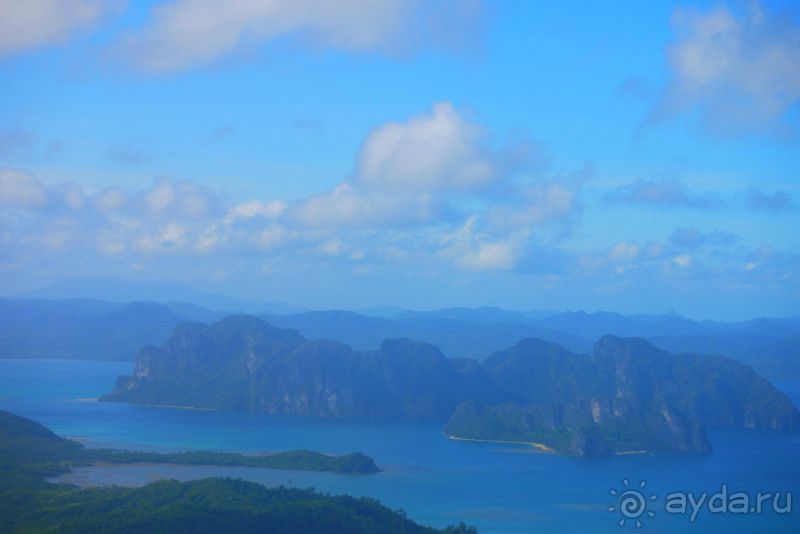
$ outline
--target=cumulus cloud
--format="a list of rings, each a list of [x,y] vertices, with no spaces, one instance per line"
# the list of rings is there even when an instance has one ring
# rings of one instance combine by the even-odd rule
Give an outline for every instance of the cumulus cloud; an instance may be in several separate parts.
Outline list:
[[[358,183],[366,187],[404,190],[472,189],[484,186],[498,175],[498,158],[483,143],[483,133],[480,127],[463,119],[451,103],[443,102],[434,105],[431,112],[413,118],[405,123],[391,123],[381,126],[370,133],[359,154],[357,177]]]
[[[27,212],[26,216],[15,221],[19,229],[18,244],[33,248],[37,244],[50,248],[57,243],[61,246],[71,242],[97,243],[100,254],[117,254],[134,249],[149,252],[159,249],[195,248],[201,233],[220,216],[223,201],[216,193],[193,182],[164,179],[155,180],[151,187],[141,190],[127,191],[119,187],[112,187],[88,195],[79,184],[68,182],[46,187],[33,175],[20,170],[1,168],[0,173],[0,208]]]
[[[151,214],[198,219],[205,217],[219,209],[219,200],[215,192],[190,181],[185,180],[176,182],[168,179],[161,179],[156,181],[153,187],[147,192],[142,194],[144,202]]]
[[[406,261],[445,262],[460,269],[474,271],[518,269],[522,259],[528,266],[534,248],[553,245],[548,229],[566,226],[580,208],[580,179],[538,176],[532,171],[530,154],[538,149],[532,142],[493,145],[483,127],[467,119],[447,102],[410,119],[379,126],[366,137],[355,162],[353,174],[330,190],[295,200],[249,198],[236,202],[193,181],[158,178],[144,189],[134,190],[112,187],[89,193],[73,182],[44,187],[33,175],[13,170],[3,170],[3,204],[30,213],[20,219],[19,246],[53,248],[45,243],[82,247],[88,258],[92,253],[115,258],[209,255],[244,257],[262,254],[353,262],[365,266],[367,259],[389,263]],[[70,221],[53,226],[52,222],[59,218]]]
[[[473,216],[454,232],[446,235],[442,238],[441,255],[449,259],[456,265],[462,268],[475,271],[494,270],[506,270],[514,268],[519,258],[522,243],[527,235],[524,233],[499,240],[495,237],[479,230],[477,218]]]
[[[362,227],[371,227],[389,224],[404,224],[429,221],[433,218],[435,209],[433,196],[426,193],[413,194],[405,192],[397,194],[385,191],[359,188],[348,183],[342,183],[329,192],[313,196],[296,204],[291,211],[292,218],[305,226],[314,227],[337,227],[341,226]]]
[[[610,249],[609,256],[613,260],[619,262],[628,262],[636,259],[640,253],[640,248],[636,243],[619,242]]]
[[[356,167],[352,176],[331,190],[287,205],[285,220],[309,230],[346,232],[358,242],[358,233],[381,232],[383,242],[375,254],[387,258],[417,257],[418,253],[443,259],[458,268],[472,271],[516,269],[523,259],[528,265],[531,247],[540,246],[548,240],[545,230],[558,227],[571,220],[580,208],[580,179],[533,177],[533,170],[541,159],[536,144],[526,139],[501,146],[490,143],[488,132],[480,125],[467,119],[449,102],[434,104],[431,110],[404,121],[385,124],[370,132],[359,151]],[[410,237],[392,242],[384,235],[391,232],[394,237],[404,232]],[[361,257],[364,246],[354,245],[352,257]]]
[[[0,206],[14,208],[35,208],[45,205],[47,201],[47,193],[43,185],[34,176],[23,171],[11,168],[0,168]]]
[[[738,284],[755,287],[800,280],[799,257],[767,246],[751,248],[730,233],[678,227],[661,242],[622,240],[594,250],[571,251],[561,239],[542,238],[544,230],[572,218],[579,195],[560,190],[568,186],[555,180],[538,181],[538,193],[520,197],[520,205],[531,202],[534,215],[519,215],[514,225],[504,225],[490,217],[495,195],[483,199],[490,207],[466,209],[455,216],[423,218],[411,226],[395,223],[374,227],[379,215],[358,210],[384,210],[385,206],[366,204],[343,211],[349,224],[333,225],[339,206],[318,197],[323,216],[317,220],[297,218],[303,204],[251,198],[237,203],[192,181],[159,179],[144,189],[132,190],[115,187],[93,192],[73,183],[45,185],[29,172],[0,169],[0,239],[3,265],[23,269],[39,266],[86,263],[124,266],[147,265],[160,270],[170,266],[178,272],[209,272],[219,270],[251,276],[255,272],[281,273],[301,269],[352,269],[352,273],[391,268],[395,272],[467,274],[474,273],[524,273],[541,278],[551,288],[581,283],[604,293],[624,287],[650,287],[654,284],[688,283],[723,288]],[[339,195],[356,195],[345,187]],[[499,199],[515,209],[514,203]]]
[[[652,288],[654,283],[670,283],[680,280],[684,282],[690,279],[706,287],[729,287],[733,284],[744,284],[743,276],[762,276],[764,280],[795,277],[800,273],[800,263],[796,263],[797,255],[776,252],[770,247],[753,247],[742,242],[739,236],[725,231],[702,231],[693,227],[677,227],[663,241],[620,241],[604,248],[569,252],[564,250],[553,274],[580,279],[593,280],[597,287],[612,290],[623,285],[644,288]],[[770,265],[770,272],[754,273],[760,265]]]
[[[687,296],[694,300],[703,294],[713,297],[722,294],[772,294],[774,299],[783,293],[796,294],[800,280],[800,255],[792,251],[780,250],[768,245],[747,245],[737,241],[734,245],[706,246],[688,251],[679,251],[666,244],[664,256],[658,260],[646,261],[642,258],[635,268],[608,278],[623,280],[632,287],[654,288],[654,280],[673,290],[690,292]],[[603,284],[598,279],[594,283]]]
[[[431,110],[413,117],[404,122],[393,122],[377,127],[369,134],[360,148],[354,175],[331,190],[297,202],[288,209],[289,216],[300,223],[314,227],[337,226],[364,227],[442,222],[460,209],[452,205],[454,197],[471,198],[481,203],[487,195],[496,195],[495,189],[502,189],[506,198],[513,198],[513,202],[492,198],[492,204],[498,208],[486,217],[506,225],[512,218],[528,225],[539,224],[573,209],[575,192],[554,182],[519,185],[512,180],[515,172],[525,168],[524,164],[537,149],[532,142],[525,140],[506,146],[494,146],[488,142],[485,128],[467,119],[450,103],[442,102],[434,105]]]
[[[118,8],[123,3],[113,0],[0,0],[0,58],[16,53],[46,45],[66,41],[74,32],[91,28],[106,14]]]
[[[681,267],[689,267],[692,263],[692,256],[688,254],[681,254],[676,256],[672,259],[672,263],[673,263]]]
[[[772,193],[766,193],[754,188],[749,188],[747,195],[747,204],[749,208],[755,211],[762,211],[770,213],[781,213],[795,210],[796,208],[792,195],[788,191],[779,190]]]
[[[250,52],[268,41],[279,38],[299,39],[313,46],[322,46],[355,52],[370,51],[402,53],[424,45],[451,46],[458,43],[457,35],[462,32],[472,33],[479,23],[482,4],[477,0],[448,0],[433,2],[421,0],[387,0],[379,2],[368,0],[337,0],[322,2],[314,0],[227,0],[223,14],[216,0],[174,0],[155,6],[143,27],[128,35],[120,45],[142,70],[154,72],[168,72],[213,64],[227,56]],[[443,24],[449,18],[459,21],[459,25]]]
[[[282,215],[286,208],[286,203],[279,201],[266,202],[259,200],[252,200],[233,206],[228,212],[224,220],[228,225],[237,220],[244,219],[264,218],[267,219],[276,219]]]
[[[579,199],[579,186],[573,182],[569,181],[546,180],[533,184],[519,187],[508,201],[498,202],[491,206],[487,212],[487,219],[494,227],[503,228],[530,228],[545,223],[556,220],[566,221],[575,215],[582,205]]]
[[[126,204],[127,198],[124,192],[119,187],[112,187],[102,191],[95,196],[93,203],[97,210],[104,213],[111,213],[120,211]]]
[[[677,37],[669,46],[667,53],[672,78],[652,119],[657,120],[677,113],[694,110],[699,112],[706,127],[717,134],[738,134],[754,130],[773,129],[781,124],[785,114],[800,100],[800,26],[789,16],[768,12],[754,2],[745,13],[738,15],[727,8],[721,7],[708,11],[679,8],[674,11],[673,22]]]
[[[65,183],[60,186],[59,197],[63,199],[64,205],[73,211],[77,211],[83,208],[85,200],[85,194],[83,189],[79,184],[71,183]]]
[[[701,193],[691,192],[679,179],[652,180],[640,179],[632,183],[610,190],[605,196],[606,201],[614,203],[631,204],[647,204],[656,206],[673,207],[680,206],[694,208],[710,208],[719,205],[718,199],[707,193]]]

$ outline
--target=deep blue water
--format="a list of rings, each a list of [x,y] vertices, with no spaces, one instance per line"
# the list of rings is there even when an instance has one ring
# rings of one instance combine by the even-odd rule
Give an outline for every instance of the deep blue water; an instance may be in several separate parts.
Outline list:
[[[210,476],[235,476],[272,486],[280,484],[316,488],[325,492],[373,496],[392,508],[403,508],[413,520],[437,527],[461,521],[476,525],[481,532],[603,531],[620,532],[637,529],[630,519],[622,529],[617,524],[620,514],[606,509],[618,503],[608,490],[623,488],[623,478],[636,486],[646,480],[646,493],[658,496],[647,508],[656,513],[654,518],[643,517],[643,531],[800,532],[800,510],[787,514],[713,514],[702,508],[693,524],[686,515],[670,515],[664,511],[664,496],[672,491],[717,492],[723,483],[733,492],[784,492],[792,491],[792,504],[800,508],[800,434],[753,431],[712,431],[713,454],[705,456],[681,455],[634,455],[591,460],[540,453],[523,446],[453,441],[443,437],[440,423],[397,422],[389,423],[341,422],[100,403],[89,400],[111,389],[117,375],[129,372],[130,363],[30,360],[0,360],[0,407],[41,422],[58,433],[87,441],[88,445],[152,450],[203,449],[256,452],[304,448],[333,453],[360,451],[373,457],[384,472],[369,477],[257,469],[174,466],[132,466],[81,468],[64,479],[77,484],[142,484],[164,476],[185,480]],[[800,403],[800,381],[775,383],[790,395],[796,405]]]

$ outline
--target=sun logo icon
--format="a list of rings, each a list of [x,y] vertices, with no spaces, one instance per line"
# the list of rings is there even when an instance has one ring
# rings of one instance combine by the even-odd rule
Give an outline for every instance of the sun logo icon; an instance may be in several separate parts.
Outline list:
[[[628,479],[622,480],[623,488],[619,490],[615,489],[610,489],[610,494],[617,498],[617,506],[608,506],[607,511],[610,513],[619,512],[621,517],[617,524],[623,528],[628,520],[638,528],[642,528],[642,517],[655,518],[655,512],[648,509],[648,503],[655,500],[658,497],[652,493],[646,496],[644,492],[647,484],[644,480],[640,482],[638,488],[632,488]]]

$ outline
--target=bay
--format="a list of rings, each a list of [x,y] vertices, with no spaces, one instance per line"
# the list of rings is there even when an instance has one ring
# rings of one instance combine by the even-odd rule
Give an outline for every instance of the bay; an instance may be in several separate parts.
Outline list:
[[[656,516],[640,515],[644,530],[669,532],[703,530],[735,532],[800,531],[800,513],[714,514],[703,508],[693,522],[685,515],[667,514],[664,509],[666,494],[675,491],[713,494],[726,484],[729,492],[792,492],[793,499],[800,497],[800,433],[737,430],[711,431],[712,455],[634,455],[597,459],[576,458],[539,452],[529,446],[449,440],[442,433],[442,422],[393,422],[339,421],[104,403],[94,400],[111,389],[117,376],[129,372],[131,363],[39,360],[0,360],[0,407],[42,423],[59,434],[79,439],[89,446],[162,451],[196,449],[247,452],[269,452],[300,448],[338,454],[359,451],[371,456],[384,471],[375,475],[357,476],[233,467],[144,465],[77,468],[59,480],[85,486],[108,484],[139,485],[161,478],[189,480],[211,476],[238,477],[272,486],[314,487],[328,493],[375,497],[391,508],[403,508],[412,519],[423,524],[440,527],[460,521],[477,526],[480,532],[621,532],[618,521],[626,518],[625,529],[635,528],[635,521],[620,514],[618,500],[609,490],[625,491],[624,481],[641,494],[657,496],[646,505]],[[796,403],[800,403],[800,381],[775,382]]]

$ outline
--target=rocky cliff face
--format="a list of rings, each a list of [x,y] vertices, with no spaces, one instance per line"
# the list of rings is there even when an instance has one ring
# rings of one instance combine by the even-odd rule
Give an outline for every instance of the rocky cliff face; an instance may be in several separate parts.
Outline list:
[[[605,336],[596,344],[593,362],[597,373],[615,380],[617,395],[648,399],[670,405],[678,412],[684,413],[710,427],[794,430],[800,429],[800,415],[787,396],[778,390],[768,381],[757,374],[751,367],[720,356],[689,354],[671,354],[656,348],[643,339]]]
[[[564,453],[596,455],[625,451],[663,451],[710,452],[705,427],[763,428],[780,430],[800,428],[800,416],[788,399],[748,367],[720,357],[666,354],[640,339],[600,338],[591,356],[573,354],[556,344],[530,338],[489,358],[483,365],[468,359],[448,359],[433,345],[406,340],[386,340],[377,351],[354,351],[346,344],[325,340],[306,340],[295,331],[275,328],[252,316],[233,316],[211,325],[181,324],[162,347],[147,346],[140,351],[131,376],[120,377],[113,392],[102,400],[189,406],[303,416],[390,419],[450,419],[445,431],[452,436],[542,443]]]
[[[496,353],[484,363],[484,367],[511,402],[487,405],[470,402],[460,405],[446,427],[446,434],[467,438],[538,442],[563,452],[584,455],[599,455],[615,452],[634,451],[711,452],[705,427],[724,427],[790,430],[800,428],[800,415],[786,396],[746,366],[721,357],[694,355],[673,355],[657,349],[642,339],[606,336],[599,340],[592,356],[575,355],[554,344],[537,340],[524,340],[508,350]]]
[[[437,348],[429,344],[403,340],[386,340],[378,351],[366,352],[354,351],[345,344],[324,340],[305,340],[294,331],[276,329],[255,318],[242,316],[225,319],[209,327],[194,324],[181,326],[162,348],[144,347],[135,361],[133,376],[120,378],[113,392],[102,400],[159,404],[169,404],[321,417],[446,419],[463,399],[465,390],[474,389],[481,398],[490,390],[488,374],[478,365],[445,358]]]

